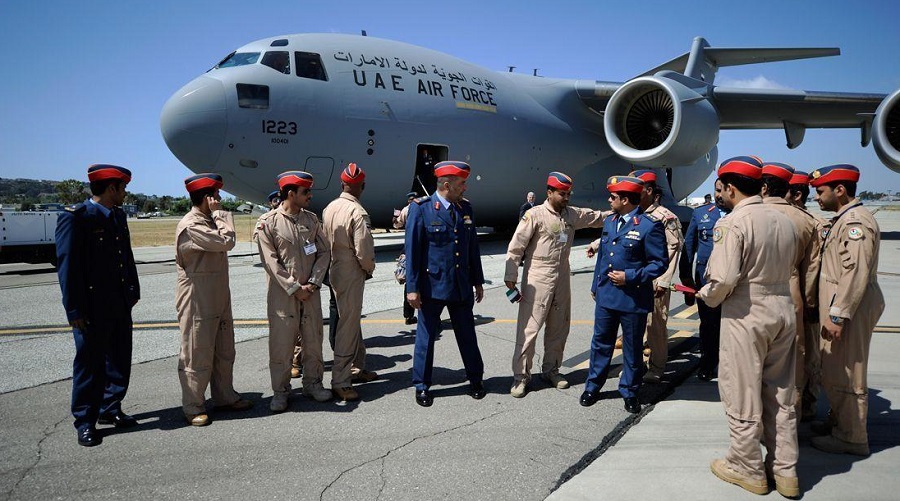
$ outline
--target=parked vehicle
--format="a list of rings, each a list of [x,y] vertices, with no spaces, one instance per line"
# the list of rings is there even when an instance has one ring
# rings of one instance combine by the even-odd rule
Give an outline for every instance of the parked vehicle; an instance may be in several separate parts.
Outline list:
[[[22,262],[33,263],[44,263],[48,262],[56,266],[56,260],[55,233],[59,211],[16,211],[0,210],[0,263]]]

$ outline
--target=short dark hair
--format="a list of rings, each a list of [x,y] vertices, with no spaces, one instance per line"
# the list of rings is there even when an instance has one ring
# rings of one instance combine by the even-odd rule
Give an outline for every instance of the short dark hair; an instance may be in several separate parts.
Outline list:
[[[857,183],[848,181],[835,181],[837,182],[826,183],[823,185],[831,187],[833,191],[839,184],[844,186],[848,196],[851,198],[855,198],[857,189]]]
[[[95,196],[100,196],[106,191],[108,186],[112,185],[116,185],[118,190],[118,183],[125,183],[125,181],[118,179],[113,178],[111,179],[106,179],[90,182],[89,185],[91,194]]]
[[[645,182],[645,187],[650,188],[650,193],[651,199],[655,201],[657,196],[662,196],[662,190],[659,186],[654,180],[649,182]]]
[[[805,183],[801,184],[793,184],[789,186],[790,192],[792,197],[800,193],[801,198],[804,202],[808,199],[810,192],[810,188],[808,184]]]
[[[211,196],[215,193],[215,189],[210,187],[211,188],[205,188],[191,192],[189,194],[192,205],[199,207],[203,202],[207,196]]]
[[[743,194],[748,196],[759,195],[762,187],[762,179],[755,179],[735,173],[726,173],[719,177],[719,179],[723,185],[732,185]]]
[[[766,187],[767,191],[767,196],[782,198],[787,194],[790,188],[788,182],[779,177],[767,174],[762,175],[762,185]]]
[[[639,193],[630,192],[626,191],[618,191],[620,192],[615,192],[620,198],[628,200],[630,204],[634,205],[636,206],[640,204],[641,196]]]
[[[279,193],[279,197],[282,201],[287,200],[288,196],[288,193],[292,191],[296,192],[297,190],[297,186],[295,185],[287,185],[282,188],[281,188]]]
[[[446,182],[451,182],[454,176],[441,176],[436,179],[437,184],[440,185]]]

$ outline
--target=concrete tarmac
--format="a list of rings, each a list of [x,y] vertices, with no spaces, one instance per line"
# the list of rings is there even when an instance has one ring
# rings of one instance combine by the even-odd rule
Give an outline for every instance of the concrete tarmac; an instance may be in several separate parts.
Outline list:
[[[485,300],[475,307],[479,343],[485,361],[488,396],[479,402],[468,397],[462,364],[448,323],[435,351],[435,406],[426,409],[415,405],[410,380],[413,328],[404,325],[400,308],[401,288],[390,276],[402,233],[378,236],[378,269],[366,286],[363,329],[369,354],[367,367],[380,373],[380,379],[357,387],[363,399],[355,403],[317,403],[301,396],[297,382],[288,413],[273,415],[267,410],[270,398],[264,274],[248,243],[239,244],[231,258],[231,285],[237,328],[236,389],[256,405],[245,413],[213,413],[210,427],[193,428],[183,423],[176,367],[180,335],[175,322],[173,248],[137,249],[143,297],[135,311],[135,364],[124,410],[142,421],[139,427],[126,431],[103,426],[104,444],[91,450],[77,445],[69,409],[72,341],[65,324],[55,275],[40,267],[0,265],[0,421],[0,499],[219,498],[376,499],[571,499],[660,496],[664,499],[725,499],[751,495],[714,477],[707,466],[727,449],[727,427],[715,384],[697,382],[692,373],[696,364],[696,314],[674,294],[667,384],[642,388],[643,413],[633,416],[622,409],[614,374],[604,387],[604,399],[591,408],[580,408],[594,308],[588,292],[593,262],[584,257],[584,239],[572,251],[573,320],[563,371],[574,386],[566,390],[551,389],[536,377],[525,399],[509,397],[516,308],[506,301],[502,281],[505,242],[485,241],[482,245],[487,288]],[[900,312],[894,308],[900,287],[900,212],[880,211],[876,216],[884,231],[879,280],[889,303],[873,341],[870,369],[870,431],[873,455],[867,459],[822,454],[808,447],[808,429],[801,427],[800,483],[806,499],[895,499],[900,483],[895,474],[898,416],[892,402],[900,384],[894,354],[900,353]],[[331,354],[325,343],[327,388]],[[542,348],[539,342],[534,366],[540,366]]]

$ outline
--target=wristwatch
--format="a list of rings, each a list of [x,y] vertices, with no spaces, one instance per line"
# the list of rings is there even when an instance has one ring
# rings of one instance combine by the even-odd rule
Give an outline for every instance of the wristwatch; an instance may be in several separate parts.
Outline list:
[[[844,318],[838,316],[830,315],[830,320],[836,325],[842,325],[845,320]]]

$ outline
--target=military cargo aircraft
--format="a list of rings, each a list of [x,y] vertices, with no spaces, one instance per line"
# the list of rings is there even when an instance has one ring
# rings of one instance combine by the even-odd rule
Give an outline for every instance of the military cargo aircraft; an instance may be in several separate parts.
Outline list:
[[[871,141],[883,164],[900,173],[900,89],[891,95],[731,88],[713,85],[718,67],[838,55],[839,48],[715,48],[698,36],[690,51],[624,83],[548,78],[493,71],[442,53],[404,43],[371,37],[335,34],[300,34],[263,39],[243,46],[176,92],[163,106],[160,128],[169,149],[192,172],[217,172],[224,177],[227,191],[245,199],[261,203],[275,187],[275,175],[286,170],[305,170],[315,175],[313,210],[320,211],[340,190],[339,170],[354,161],[368,173],[363,202],[376,225],[387,225],[394,208],[405,203],[407,192],[430,193],[436,185],[431,166],[440,160],[465,160],[473,166],[466,197],[473,201],[479,225],[510,225],[525,192],[542,190],[548,171],[561,170],[577,179],[572,205],[606,207],[605,179],[638,166],[659,169],[667,196],[679,201],[698,187],[715,167],[720,129],[784,129],[789,149],[801,144],[806,128],[859,128],[863,147]]]

